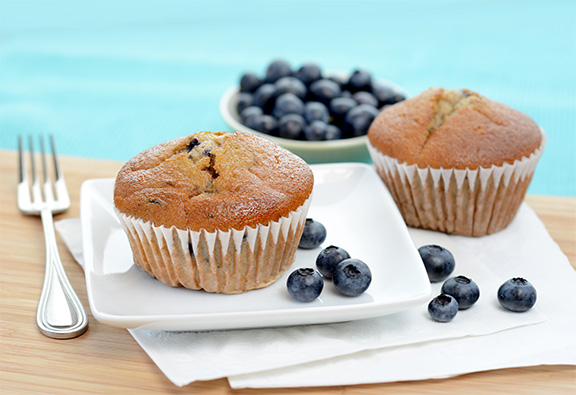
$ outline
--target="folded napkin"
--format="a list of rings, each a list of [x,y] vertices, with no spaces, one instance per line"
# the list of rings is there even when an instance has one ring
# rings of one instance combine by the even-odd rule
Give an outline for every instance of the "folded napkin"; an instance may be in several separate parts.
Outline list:
[[[197,332],[171,332],[130,329],[130,333],[172,382],[180,386],[196,381],[227,377],[233,388],[340,385],[444,377],[480,370],[538,364],[576,364],[576,340],[567,334],[576,332],[576,274],[532,210],[524,204],[515,220],[505,231],[481,238],[470,238],[414,229],[409,230],[416,245],[438,243],[451,250],[457,261],[455,274],[470,276],[479,285],[481,292],[480,300],[471,309],[459,312],[452,322],[443,324],[432,321],[427,315],[425,305],[400,313],[378,318],[344,323],[244,330]],[[536,286],[539,298],[536,307],[525,313],[511,313],[499,307],[495,294],[500,284],[514,276],[524,276]],[[56,227],[77,261],[82,264],[82,244],[79,219],[57,221]],[[439,293],[440,284],[433,284],[433,293]]]

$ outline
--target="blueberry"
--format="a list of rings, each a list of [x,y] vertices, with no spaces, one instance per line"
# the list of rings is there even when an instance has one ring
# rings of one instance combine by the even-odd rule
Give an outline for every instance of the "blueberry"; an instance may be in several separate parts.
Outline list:
[[[469,278],[460,275],[460,276],[453,277],[446,280],[442,286],[441,292],[452,296],[457,300],[460,310],[464,310],[469,308],[479,300],[480,293],[479,288],[475,282]]]
[[[336,140],[341,139],[343,134],[341,130],[336,126],[334,125],[328,124],[326,128],[325,140]]]
[[[305,124],[305,120],[301,115],[295,114],[287,114],[280,118],[278,128],[278,135],[283,138],[294,139],[298,139],[301,135]]]
[[[326,139],[328,123],[321,121],[317,120],[310,123],[304,126],[303,135],[305,140],[310,141],[321,141]]]
[[[314,63],[306,63],[295,73],[295,77],[302,81],[305,85],[309,85],[313,82],[321,78],[322,78],[321,70],[319,66]]]
[[[376,108],[379,106],[379,102],[377,98],[372,94],[368,92],[364,91],[355,92],[352,96],[353,99],[360,104],[367,104],[372,106]]]
[[[335,82],[331,80],[327,79],[321,79],[312,83],[309,88],[310,98],[315,101],[319,101],[325,104],[329,104],[331,100],[341,95],[341,89],[339,85]]]
[[[453,296],[445,294],[441,294],[433,299],[428,305],[428,312],[431,318],[439,322],[448,322],[452,320],[456,315],[459,309],[459,305],[457,301]]]
[[[517,277],[508,280],[499,287],[497,294],[498,300],[501,306],[508,310],[516,312],[523,312],[532,308],[536,302],[537,296],[536,290],[532,284],[523,278]]]
[[[262,116],[265,114],[252,114],[248,116],[243,120],[244,125],[251,129],[258,131],[262,129]]]
[[[304,103],[295,95],[291,93],[285,93],[277,97],[273,110],[273,115],[278,118],[280,118],[287,114],[297,114],[302,115],[304,112]]]
[[[356,101],[350,97],[340,97],[332,99],[329,106],[332,116],[338,118],[343,119],[347,112],[358,105]]]
[[[366,91],[371,89],[372,79],[370,73],[364,70],[355,70],[350,77],[346,88],[352,92]]]
[[[251,72],[247,72],[241,76],[240,83],[240,92],[253,93],[263,82],[256,74]]]
[[[301,99],[305,98],[307,94],[307,87],[298,79],[294,77],[289,76],[278,79],[275,83],[276,91],[276,96],[279,96],[285,93],[291,93],[295,95]]]
[[[357,296],[365,292],[368,288],[372,279],[372,275],[368,266],[363,261],[352,258],[348,258],[337,264],[333,271],[333,281],[334,285],[339,292],[347,296]]]
[[[272,135],[276,133],[278,128],[278,121],[275,117],[268,115],[261,115],[260,122],[260,129],[256,129],[259,131],[263,133]]]
[[[346,250],[336,246],[330,245],[321,251],[317,257],[316,262],[316,266],[319,272],[326,278],[331,279],[334,270],[337,265],[342,261],[351,257]]]
[[[439,282],[445,280],[454,271],[455,265],[454,257],[450,251],[438,245],[426,245],[419,248],[418,251],[421,257],[427,272],[430,282]]]
[[[403,95],[397,92],[393,89],[385,85],[377,83],[372,83],[372,94],[378,99],[379,103],[379,107],[386,105],[394,104],[405,99]]]
[[[289,294],[298,301],[303,302],[310,302],[316,299],[322,293],[324,282],[322,277],[318,272],[311,268],[299,268],[292,272],[287,279],[287,289]]]
[[[328,122],[330,116],[328,108],[321,102],[310,101],[305,104],[304,113],[304,117],[307,122],[311,122],[317,120],[323,121],[324,122]]]
[[[245,122],[248,117],[256,115],[262,115],[263,111],[260,107],[256,106],[250,106],[241,111],[240,116],[242,120],[242,122]]]
[[[253,96],[249,93],[241,93],[238,95],[238,99],[236,108],[238,113],[240,114],[244,109],[249,107],[253,105]]]
[[[277,59],[270,63],[266,71],[265,82],[268,83],[274,83],[279,79],[283,77],[292,75],[291,65],[286,61],[281,59]]]
[[[325,241],[327,234],[326,230],[323,224],[308,217],[305,221],[303,233],[300,240],[298,247],[304,249],[311,249],[315,248],[319,246]]]
[[[254,92],[253,97],[253,104],[263,109],[266,114],[270,112],[272,108],[274,103],[275,95],[276,90],[274,84],[263,84]]]
[[[379,112],[376,108],[367,104],[361,104],[349,110],[345,117],[345,123],[350,133],[353,137],[360,136],[367,134],[369,128],[372,122]]]

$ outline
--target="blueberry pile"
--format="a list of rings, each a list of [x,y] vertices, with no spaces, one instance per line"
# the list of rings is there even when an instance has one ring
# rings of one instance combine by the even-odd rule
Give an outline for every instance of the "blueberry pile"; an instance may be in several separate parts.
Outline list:
[[[478,285],[471,279],[462,275],[447,279],[442,285],[441,294],[432,299],[428,305],[428,312],[431,318],[439,322],[449,322],[454,318],[459,310],[465,310],[473,306],[479,300],[480,292]],[[500,286],[497,293],[497,298],[501,306],[509,311],[520,312],[529,310],[536,303],[536,290],[528,281],[517,276],[507,281]],[[438,245],[425,245],[418,249],[426,269],[430,282],[438,282],[444,280],[455,270],[455,260],[450,251]]]
[[[372,280],[372,274],[368,265],[359,259],[351,258],[349,253],[342,248],[331,245],[322,250],[318,255],[316,261],[316,268],[300,268],[293,271],[289,276],[287,282],[288,293],[296,300],[302,302],[310,302],[316,299],[322,292],[324,285],[324,278],[332,280],[336,290],[343,295],[352,297],[359,296],[367,290]],[[327,235],[325,227],[319,222],[307,217],[299,248],[309,249],[319,247],[325,240]]]
[[[320,67],[314,63],[303,64],[299,69],[293,69],[287,61],[279,59],[270,62],[263,77],[251,72],[246,72],[241,76],[237,106],[237,111],[243,124],[252,129],[273,136],[289,139],[312,141],[321,141],[342,139],[361,136],[367,134],[368,129],[373,120],[383,108],[406,99],[403,95],[390,87],[374,81],[368,71],[357,69],[347,78],[343,79],[338,77],[324,75]]]

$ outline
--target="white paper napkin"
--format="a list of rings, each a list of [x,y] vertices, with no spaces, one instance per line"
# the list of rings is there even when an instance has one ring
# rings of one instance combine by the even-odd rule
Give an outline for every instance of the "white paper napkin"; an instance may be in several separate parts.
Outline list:
[[[435,243],[445,246],[453,252],[457,261],[456,274],[466,275],[474,279],[482,289],[479,302],[469,310],[460,312],[454,320],[447,324],[437,323],[428,318],[425,306],[382,318],[345,323],[282,328],[203,332],[174,332],[129,330],[133,336],[171,381],[178,385],[185,385],[193,381],[227,377],[233,387],[258,387],[332,385],[404,380],[408,375],[411,380],[446,376],[479,370],[497,368],[501,363],[510,364],[514,357],[499,357],[498,349],[493,351],[480,361],[473,358],[454,359],[449,351],[451,346],[480,348],[485,352],[486,344],[475,345],[478,340],[492,338],[496,333],[521,332],[520,328],[548,328],[552,324],[546,324],[546,315],[541,310],[554,302],[558,296],[568,297],[567,302],[571,300],[572,316],[576,306],[574,292],[563,295],[547,290],[556,288],[551,279],[543,278],[541,261],[547,261],[546,265],[566,272],[558,281],[566,282],[567,289],[576,284],[574,273],[566,259],[533,212],[524,205],[514,223],[506,230],[495,235],[477,239],[409,229],[416,245]],[[540,292],[537,307],[526,313],[518,314],[505,311],[498,306],[495,297],[497,287],[511,276],[526,276]],[[65,220],[57,222],[56,227],[78,262],[82,262],[82,245],[79,220]],[[382,355],[389,352],[399,354],[398,359],[406,364],[392,362],[393,369],[373,368],[373,358],[389,359]],[[576,354],[573,349],[564,360],[573,361],[559,363],[576,363]],[[541,361],[535,363],[558,363],[557,358],[550,362],[534,359],[520,358],[525,364],[527,360]],[[452,361],[448,364],[432,362],[437,359]],[[553,345],[545,342],[545,355]],[[434,284],[434,292],[439,292],[440,284]],[[309,370],[320,372],[310,376]],[[303,370],[306,374],[307,380],[302,379]],[[426,359],[420,354],[426,350]]]

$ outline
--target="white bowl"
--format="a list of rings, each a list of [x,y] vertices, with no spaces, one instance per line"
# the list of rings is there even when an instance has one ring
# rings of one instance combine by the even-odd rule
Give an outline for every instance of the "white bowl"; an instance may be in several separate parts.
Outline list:
[[[239,93],[239,86],[233,86],[226,91],[222,97],[220,103],[220,112],[226,123],[233,129],[237,131],[254,134],[268,139],[296,154],[309,163],[355,162],[370,162],[370,158],[367,147],[367,136],[363,136],[344,139],[325,141],[308,141],[288,139],[269,135],[249,128],[240,122],[240,117],[237,111],[237,105]],[[382,80],[378,80],[379,83],[383,84],[408,97],[404,89],[391,82]],[[341,76],[344,73],[330,73]]]

